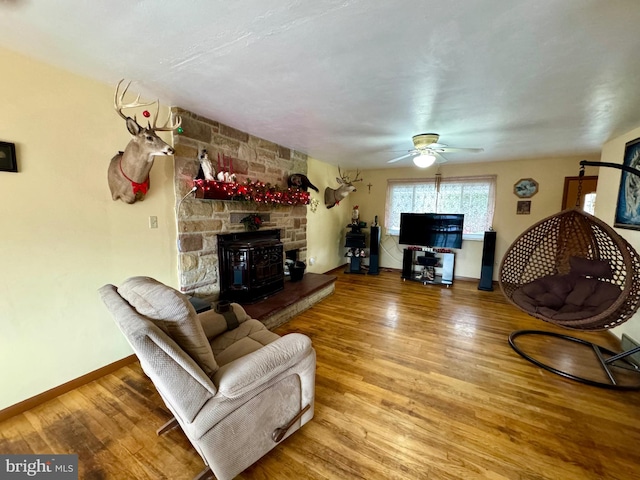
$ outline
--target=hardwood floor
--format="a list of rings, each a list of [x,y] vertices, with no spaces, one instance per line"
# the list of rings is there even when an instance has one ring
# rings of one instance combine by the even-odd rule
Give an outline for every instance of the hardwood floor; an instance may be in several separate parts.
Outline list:
[[[530,328],[566,333],[614,347],[610,333],[587,334],[560,329],[525,315],[507,303],[499,291],[477,291],[477,282],[458,281],[450,288],[401,281],[399,273],[382,271],[379,276],[337,274],[336,293],[276,330],[280,334],[299,332],[309,335],[317,352],[316,411],[314,419],[237,478],[244,479],[558,479],[637,479],[640,462],[640,392],[621,392],[605,390],[569,381],[539,368],[519,357],[506,342],[512,330]],[[0,453],[78,453],[82,479],[191,479],[204,465],[178,428],[158,438],[154,430],[170,418],[153,387],[136,363],[0,424]],[[562,365],[577,364],[582,353],[569,358],[549,340],[536,348]]]

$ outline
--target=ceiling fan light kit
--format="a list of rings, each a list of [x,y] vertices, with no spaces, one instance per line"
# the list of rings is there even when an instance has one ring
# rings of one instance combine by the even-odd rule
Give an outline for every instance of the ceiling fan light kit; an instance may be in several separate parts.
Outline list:
[[[413,161],[416,166],[420,168],[427,168],[434,164],[437,158],[433,155],[428,153],[421,153],[421,154],[413,158]]]

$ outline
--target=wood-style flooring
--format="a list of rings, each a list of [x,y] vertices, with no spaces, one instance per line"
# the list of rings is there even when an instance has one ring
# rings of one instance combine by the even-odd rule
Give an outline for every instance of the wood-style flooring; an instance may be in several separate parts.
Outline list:
[[[491,292],[477,291],[477,282],[458,281],[450,288],[401,281],[399,272],[383,272],[378,276],[337,274],[336,293],[277,329],[277,333],[300,332],[310,336],[317,352],[316,402],[314,419],[238,477],[242,479],[404,479],[632,480],[640,476],[640,392],[609,391],[573,382],[543,370],[519,357],[508,345],[507,337],[513,330],[530,328],[568,333],[612,347],[612,335],[606,332],[586,334],[563,330],[530,317],[509,305],[498,290]],[[154,430],[170,417],[152,385],[135,363],[0,424],[0,453],[78,453],[81,479],[190,479],[203,469],[203,462],[178,428],[158,438]],[[563,367],[580,364],[581,351],[567,356],[564,348],[549,341],[537,348]]]

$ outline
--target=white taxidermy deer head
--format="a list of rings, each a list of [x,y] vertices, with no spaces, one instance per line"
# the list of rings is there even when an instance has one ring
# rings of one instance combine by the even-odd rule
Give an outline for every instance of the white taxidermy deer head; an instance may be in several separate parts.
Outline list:
[[[353,183],[364,180],[362,178],[358,178],[360,174],[359,170],[356,170],[355,178],[351,181],[348,174],[343,174],[338,166],[338,170],[340,177],[335,177],[340,186],[336,190],[329,187],[325,188],[324,197],[326,208],[332,208],[346,197],[350,193],[357,190],[353,184]]]
[[[117,113],[125,120],[127,128],[132,138],[125,148],[124,152],[120,152],[111,159],[108,171],[108,183],[114,201],[119,199],[129,204],[143,199],[149,188],[149,173],[152,167],[155,155],[174,155],[174,149],[155,134],[160,131],[173,131],[181,125],[181,118],[177,115],[171,123],[171,114],[163,126],[158,126],[157,121],[160,107],[159,101],[144,103],[139,102],[140,94],[133,103],[123,104],[124,97],[131,83],[130,81],[119,95],[119,90],[123,80],[117,84],[114,96],[114,107]],[[140,126],[135,118],[128,117],[123,113],[123,109],[152,105],[156,104],[156,111],[153,117],[153,126],[150,121],[147,128]]]

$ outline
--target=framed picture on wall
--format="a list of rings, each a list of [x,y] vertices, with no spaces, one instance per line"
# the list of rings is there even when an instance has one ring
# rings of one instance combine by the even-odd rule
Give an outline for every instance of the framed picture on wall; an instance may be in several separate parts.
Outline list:
[[[17,164],[15,150],[15,145],[12,143],[4,142],[0,142],[0,171],[13,172],[17,172]]]
[[[516,214],[521,215],[529,215],[531,212],[531,201],[529,200],[522,200],[517,202],[517,207]]]
[[[615,216],[614,227],[640,230],[640,177],[623,170],[621,177]],[[640,167],[640,138],[626,143],[623,164],[636,169]]]

